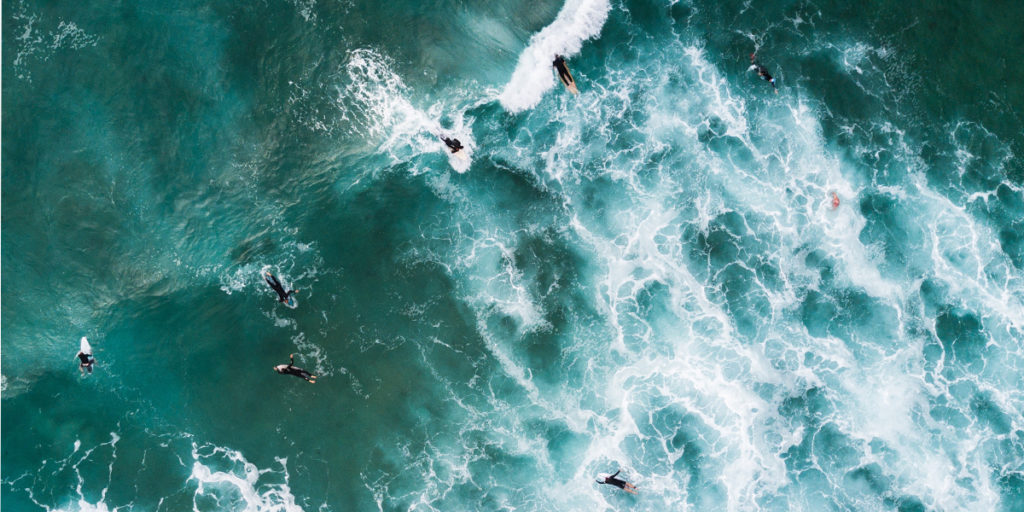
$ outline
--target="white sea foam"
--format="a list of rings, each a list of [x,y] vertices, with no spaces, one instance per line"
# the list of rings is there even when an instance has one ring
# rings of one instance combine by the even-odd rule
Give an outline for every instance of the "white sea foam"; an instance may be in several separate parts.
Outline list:
[[[518,113],[536,106],[540,101],[544,93],[553,87],[555,80],[552,70],[552,61],[556,55],[571,57],[579,52],[584,41],[598,36],[606,20],[611,7],[609,0],[567,0],[552,23],[531,37],[529,44],[520,56],[512,76],[499,97],[502,106],[511,113]]]
[[[25,474],[13,479],[5,479],[3,484],[17,490],[23,484],[21,480],[27,480],[27,486],[22,488],[33,503],[49,512],[107,512],[118,508],[107,503],[107,494],[112,482],[113,469],[117,459],[117,444],[121,438],[116,432],[110,432],[110,440],[87,449],[79,453],[82,445],[81,440],[76,439],[71,453],[65,458],[54,461],[44,460],[40,461],[41,467],[49,471],[35,475]],[[37,492],[46,493],[48,487],[52,485],[47,479],[56,475],[63,475],[69,469],[73,471],[76,484],[73,492],[76,496],[68,496],[60,501],[63,503],[72,502],[72,506],[54,505],[45,502],[45,498],[36,495]],[[106,482],[87,482],[79,467],[84,463],[93,463],[98,460],[108,460]],[[95,488],[102,485],[97,498],[93,492],[86,493],[84,486]],[[55,468],[50,468],[50,462],[60,465]],[[42,486],[35,485],[41,478]]]
[[[290,0],[290,2],[305,21],[315,24],[317,20],[316,7],[316,0]]]
[[[246,460],[242,452],[215,446],[200,446],[193,444],[192,454],[193,464],[189,481],[195,481],[197,487],[193,500],[195,510],[200,510],[199,506],[200,500],[207,504],[206,498],[212,498],[219,509],[243,510],[247,512],[301,512],[302,508],[298,506],[288,484],[289,478],[286,458],[274,458],[280,466],[279,470],[261,469]]]
[[[179,464],[191,469],[189,476],[179,484],[180,488],[168,484],[165,490],[175,493],[191,486],[194,490],[193,502],[195,511],[218,510],[242,510],[246,512],[302,512],[288,485],[290,477],[286,458],[276,458],[279,468],[261,469],[247,461],[241,452],[228,448],[192,442],[190,434],[175,434],[170,436],[141,437],[154,444],[150,449],[158,453],[169,449],[168,457],[152,457],[148,465]],[[13,490],[24,491],[31,501],[48,512],[104,512],[137,508],[138,504],[131,502],[110,502],[112,495],[122,500],[126,495],[123,491],[132,482],[114,481],[114,474],[127,475],[147,468],[147,458],[143,456],[140,468],[124,467],[135,459],[129,457],[127,463],[118,458],[118,444],[122,437],[111,431],[109,440],[84,449],[81,440],[76,440],[70,454],[59,460],[40,462],[43,472],[5,479],[3,484]],[[74,481],[74,489],[54,489],[54,483]],[[105,478],[99,478],[93,468],[101,465],[106,466]],[[191,446],[191,464],[187,463],[189,448]],[[157,496],[147,495],[145,499],[158,500]],[[161,503],[168,497],[158,498]],[[111,491],[115,486],[121,491]],[[173,471],[174,467],[164,468]]]
[[[817,107],[798,98],[754,110],[706,59],[699,47],[680,50],[689,65],[686,77],[698,84],[683,97],[630,90],[652,86],[624,73],[613,78],[617,88],[602,93],[587,119],[577,121],[552,114],[561,127],[551,149],[543,157],[541,174],[568,194],[564,202],[575,211],[569,226],[591,249],[598,264],[596,300],[615,337],[596,342],[620,355],[613,367],[596,367],[601,380],[598,393],[613,411],[588,430],[592,440],[573,480],[563,485],[566,494],[577,492],[575,483],[612,464],[629,464],[642,478],[645,499],[677,503],[696,499],[678,484],[694,477],[666,468],[665,460],[678,460],[682,452],[671,444],[675,430],[649,438],[654,422],[651,398],[677,405],[702,423],[703,451],[714,453],[713,460],[701,460],[700,478],[724,487],[727,509],[738,509],[781,491],[792,482],[781,456],[818,432],[777,413],[780,400],[820,388],[838,408],[825,419],[851,447],[866,453],[860,464],[877,463],[893,478],[895,492],[906,492],[937,508],[957,509],[994,506],[996,495],[983,471],[985,464],[968,456],[981,442],[980,431],[967,434],[969,441],[953,448],[930,436],[920,420],[927,415],[929,393],[918,361],[921,344],[903,342],[877,347],[861,339],[813,338],[793,316],[807,291],[822,288],[819,269],[804,264],[807,247],[822,250],[837,263],[831,286],[861,290],[895,313],[894,336],[906,336],[906,302],[915,300],[914,287],[882,273],[879,248],[860,241],[867,222],[855,204],[866,187],[827,147],[816,117]],[[695,277],[684,265],[688,244],[677,244],[679,222],[693,222],[705,236],[721,214],[740,213],[751,236],[765,240],[764,254],[781,273],[781,290],[754,279],[753,293],[763,293],[771,306],[771,316],[763,317],[764,352],[739,340],[730,304],[723,304],[713,278]],[[937,211],[923,218],[950,219],[960,233],[975,233],[953,246],[981,248],[977,256],[958,261],[970,270],[949,269],[973,287],[959,295],[982,296],[984,311],[999,311],[1012,327],[1020,316],[1012,292],[1020,286],[992,282],[985,274],[1000,257],[997,245],[979,243],[996,238],[962,209],[934,196],[923,180],[911,179],[906,186],[873,186],[880,192],[916,204],[927,201]],[[672,128],[697,137],[710,116],[722,125],[713,135],[733,145],[698,148],[685,172],[664,167],[653,184],[640,178],[647,164],[644,156],[660,149],[657,138],[627,150],[609,147],[619,133],[602,127],[642,107],[627,98],[673,97],[679,119],[654,108],[646,124],[632,124],[638,132],[674,138]],[[587,210],[585,198],[575,197],[575,185],[599,177],[614,180],[624,191],[597,216]],[[672,318],[643,318],[639,309],[642,295],[654,284],[664,284]],[[687,185],[669,178],[700,181],[701,188],[721,187],[725,194],[696,194],[693,221],[674,208]],[[978,484],[978,491],[936,484],[955,480],[959,474]],[[882,443],[899,458],[871,457],[870,443]],[[899,142],[905,137],[892,123],[877,127]],[[1017,400],[999,396],[1000,408],[1017,411]],[[929,471],[922,473],[902,460],[928,461]],[[598,490],[585,503],[612,505]],[[752,392],[756,387],[776,389],[768,399]],[[911,169],[917,166],[910,151],[900,155]],[[839,209],[831,209],[831,192],[842,200]],[[580,506],[579,495],[565,502]],[[536,143],[524,135],[523,146]],[[750,268],[740,259],[732,265]],[[686,138],[672,141],[687,147]]]
[[[37,61],[46,61],[57,52],[67,50],[78,50],[96,45],[100,38],[81,28],[73,21],[60,20],[52,30],[47,30],[38,26],[47,24],[37,14],[29,12],[24,1],[9,9],[15,25],[22,32],[16,37],[15,49],[16,53],[13,63],[14,72],[18,78],[31,81],[30,67]]]
[[[474,143],[459,105],[435,104],[425,111],[415,107],[408,98],[409,92],[401,77],[392,70],[389,59],[372,49],[358,49],[349,52],[345,70],[349,80],[346,87],[339,91],[338,106],[345,110],[353,128],[381,141],[378,147],[379,151],[390,156],[393,162],[404,162],[421,153],[442,151],[448,155],[450,165],[458,172],[464,172],[469,169]],[[439,133],[458,139],[465,147],[465,159],[450,154],[438,137]],[[454,120],[454,126],[448,130],[443,130],[437,121],[444,112]]]

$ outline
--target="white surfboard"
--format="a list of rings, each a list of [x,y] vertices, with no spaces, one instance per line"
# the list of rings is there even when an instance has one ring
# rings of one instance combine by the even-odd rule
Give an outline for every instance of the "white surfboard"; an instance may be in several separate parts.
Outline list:
[[[471,157],[466,148],[464,148],[454,153],[448,152],[448,161],[453,170],[454,170],[458,173],[465,173],[471,165]]]
[[[87,355],[92,355],[92,349],[86,337],[83,336],[80,341],[80,352]]]

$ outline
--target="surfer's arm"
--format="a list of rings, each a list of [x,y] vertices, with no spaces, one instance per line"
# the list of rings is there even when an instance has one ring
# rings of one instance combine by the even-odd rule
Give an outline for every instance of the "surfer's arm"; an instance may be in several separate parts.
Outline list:
[[[618,470],[613,474],[610,477],[610,478],[614,478],[622,471],[620,470],[622,469]]]

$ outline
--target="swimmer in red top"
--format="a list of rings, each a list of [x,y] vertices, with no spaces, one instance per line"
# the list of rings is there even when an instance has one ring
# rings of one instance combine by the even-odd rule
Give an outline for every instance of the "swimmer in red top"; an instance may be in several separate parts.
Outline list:
[[[840,200],[838,196],[835,192],[832,192],[832,205],[833,209],[834,209],[838,208],[840,204]]]

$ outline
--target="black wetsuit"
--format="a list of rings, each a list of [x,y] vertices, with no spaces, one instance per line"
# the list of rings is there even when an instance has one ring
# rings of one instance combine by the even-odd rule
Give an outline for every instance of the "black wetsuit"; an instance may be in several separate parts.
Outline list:
[[[283,365],[280,365],[274,368],[278,373],[296,376],[304,379],[308,381],[312,381],[311,379],[315,380],[316,377],[309,372],[301,368],[294,366],[294,361],[293,357],[290,357],[290,362],[287,366]]]
[[[766,67],[756,62],[753,64],[760,78],[769,82],[774,89],[776,86],[775,79],[771,76]]]
[[[283,287],[279,280],[273,275],[269,273],[265,275],[265,280],[271,287],[279,296],[279,302],[288,302],[290,295],[295,293],[295,289],[287,292],[286,293]]]
[[[80,352],[77,355],[80,360],[80,367],[85,368],[90,374],[92,370],[92,366],[95,362],[95,360],[91,354],[87,354]]]
[[[622,471],[620,470],[605,478],[601,483],[613,485],[620,488],[625,490],[627,485],[626,481],[616,478],[616,476]]]
[[[458,139],[450,139],[441,135],[441,140],[445,143],[452,153],[455,153],[464,148]]]
[[[568,84],[573,83],[573,79],[565,63],[564,59],[560,56],[556,56],[555,60],[553,61],[553,65],[556,69],[562,82],[568,85]]]

